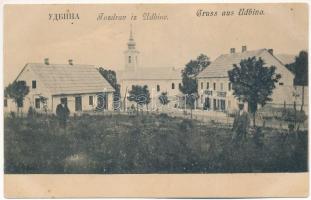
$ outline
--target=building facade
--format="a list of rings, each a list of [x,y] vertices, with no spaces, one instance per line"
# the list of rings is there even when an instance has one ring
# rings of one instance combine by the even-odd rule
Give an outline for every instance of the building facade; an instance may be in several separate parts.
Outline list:
[[[248,51],[244,45],[241,52],[235,52],[235,49],[231,49],[229,54],[224,54],[215,59],[215,61],[197,76],[199,96],[198,107],[207,110],[213,110],[227,112],[234,112],[238,107],[238,100],[233,95],[232,86],[229,80],[228,71],[232,69],[234,64],[239,65],[240,61],[251,57],[262,58],[264,61],[266,66],[276,66],[276,73],[281,74],[281,78],[273,91],[272,100],[269,104],[279,108],[285,105],[293,105],[295,101],[297,104],[302,100],[297,99],[297,93],[301,93],[301,88],[295,87],[294,85],[294,74],[288,70],[285,66],[277,57],[273,55],[273,49],[263,49]]]
[[[19,110],[23,112],[27,112],[30,106],[38,112],[44,112],[55,113],[57,105],[62,102],[66,103],[71,113],[77,113],[85,111],[106,110],[113,110],[113,95],[114,89],[101,75],[95,67],[91,65],[79,65],[73,64],[71,60],[68,64],[50,64],[46,58],[45,63],[32,63],[26,64],[16,79],[16,81],[24,81],[29,88],[29,92],[24,99],[23,106]],[[5,111],[9,112],[12,111],[17,111],[17,107],[12,99],[5,99]]]
[[[127,49],[128,50],[124,51],[125,61],[124,69],[117,72],[118,84],[119,82],[121,87],[120,89],[122,105],[123,109],[127,109],[133,105],[135,105],[135,102],[131,102],[127,100],[128,93],[134,85],[138,85],[142,86],[147,85],[150,92],[151,101],[148,106],[150,110],[155,110],[162,106],[159,100],[159,96],[164,92],[166,92],[170,102],[167,106],[174,108],[178,107],[180,95],[179,86],[181,83],[181,69],[173,67],[141,67],[139,64],[139,52],[136,48],[136,43],[133,37],[132,29],[131,29],[129,40],[127,44]]]

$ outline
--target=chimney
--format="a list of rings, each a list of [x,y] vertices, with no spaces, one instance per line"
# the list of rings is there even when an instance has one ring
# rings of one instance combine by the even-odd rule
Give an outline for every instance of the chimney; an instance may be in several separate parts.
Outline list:
[[[44,61],[45,64],[48,65],[49,65],[49,58],[45,58]]]
[[[247,51],[247,47],[248,46],[244,45],[242,47],[242,52],[243,52]]]
[[[73,60],[71,59],[68,60],[69,65],[73,65]]]
[[[235,53],[235,48],[230,48],[230,53]]]
[[[273,54],[273,49],[268,49],[268,51],[272,56]]]

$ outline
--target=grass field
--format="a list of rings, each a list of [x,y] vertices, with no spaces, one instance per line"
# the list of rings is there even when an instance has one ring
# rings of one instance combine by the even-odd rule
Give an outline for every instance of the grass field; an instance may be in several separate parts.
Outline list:
[[[32,118],[19,118],[5,117],[4,125],[5,173],[226,173],[249,172],[299,172],[307,170],[307,132],[300,132],[297,136],[291,135],[285,139],[278,129],[264,129],[263,146],[255,145],[252,135],[248,135],[246,142],[240,145],[234,145],[231,141],[232,132],[229,127],[218,126],[161,115],[145,114],[140,116],[115,115],[97,116],[84,115],[70,118],[66,129],[60,127],[56,118],[49,116],[40,116]]]

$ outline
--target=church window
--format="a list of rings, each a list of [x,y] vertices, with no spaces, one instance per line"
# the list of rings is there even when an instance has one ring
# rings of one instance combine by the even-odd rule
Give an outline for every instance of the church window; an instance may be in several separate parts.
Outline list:
[[[209,82],[207,82],[206,89],[209,89]]]
[[[175,85],[176,84],[172,83],[172,89],[175,89]]]
[[[216,90],[216,83],[213,83],[213,90]]]
[[[160,90],[160,85],[157,85],[157,92],[161,91]]]
[[[131,56],[128,57],[128,62],[131,63],[132,59],[131,60]]]

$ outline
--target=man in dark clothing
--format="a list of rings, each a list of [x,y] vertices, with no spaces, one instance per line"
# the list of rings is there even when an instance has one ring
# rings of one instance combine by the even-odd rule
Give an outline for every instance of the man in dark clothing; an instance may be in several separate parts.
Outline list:
[[[56,114],[59,120],[60,125],[65,128],[66,127],[66,123],[69,116],[70,115],[70,111],[66,103],[63,102],[57,106],[56,110]]]
[[[244,105],[245,104],[241,103],[239,105],[239,111],[236,113],[233,124],[233,132],[232,141],[235,142],[239,142],[246,139],[247,131],[248,133],[250,123],[250,119],[248,113],[244,111]]]

